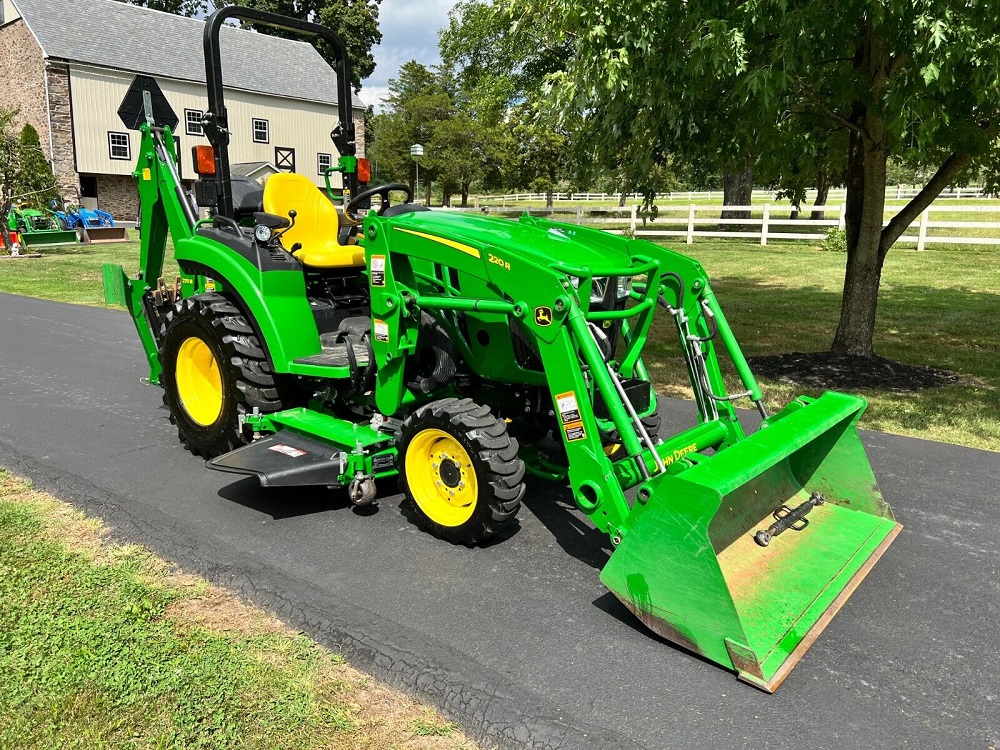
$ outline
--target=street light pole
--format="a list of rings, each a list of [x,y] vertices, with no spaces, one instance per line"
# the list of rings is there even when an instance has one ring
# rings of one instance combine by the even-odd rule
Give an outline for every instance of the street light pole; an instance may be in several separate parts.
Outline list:
[[[414,197],[416,202],[419,202],[419,160],[424,154],[424,147],[420,144],[415,144],[410,147],[410,154],[414,161],[416,166],[415,193]]]

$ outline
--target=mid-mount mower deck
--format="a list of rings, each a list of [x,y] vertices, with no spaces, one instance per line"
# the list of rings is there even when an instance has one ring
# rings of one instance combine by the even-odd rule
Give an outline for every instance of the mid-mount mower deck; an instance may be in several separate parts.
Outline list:
[[[372,502],[378,478],[396,476],[417,523],[445,540],[473,544],[493,534],[518,512],[527,473],[569,482],[576,505],[611,540],[614,550],[600,580],[651,629],[769,691],[775,689],[900,530],[878,489],[856,429],[865,401],[838,393],[798,399],[771,416],[702,268],[696,261],[650,243],[526,216],[514,221],[428,210],[413,203],[405,184],[366,188],[368,164],[355,156],[349,64],[341,39],[323,26],[229,6],[209,17],[205,33],[209,104],[203,125],[213,147],[196,147],[197,201],[213,215],[201,220],[179,181],[172,129],[178,121],[157,91],[130,91],[120,111],[128,126],[142,131],[136,174],[142,204],[141,269],[129,278],[117,265],[104,268],[108,294],[128,306],[147,355],[151,383],[160,385],[183,444],[218,470],[255,475],[269,488],[311,484],[345,487],[353,503]],[[231,17],[324,39],[338,52],[339,122],[333,132],[343,184],[343,210],[302,176],[274,175],[261,193],[234,187],[229,173],[227,120],[218,47],[220,26]],[[664,437],[643,354],[653,319],[662,312],[676,329],[700,416],[697,424]],[[732,402],[743,397],[755,403],[765,419],[757,433],[745,435]],[[168,231],[182,275],[171,285],[160,279]],[[722,353],[731,359],[743,387],[729,395],[718,363]],[[376,195],[380,208],[355,216]],[[389,203],[396,191],[406,194],[404,203]]]

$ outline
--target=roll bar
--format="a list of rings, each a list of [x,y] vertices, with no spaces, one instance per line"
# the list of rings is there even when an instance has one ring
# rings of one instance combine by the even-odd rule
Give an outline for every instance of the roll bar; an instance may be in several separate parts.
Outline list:
[[[215,11],[206,21],[203,40],[209,108],[204,117],[204,130],[215,151],[216,173],[214,178],[218,200],[217,213],[231,218],[234,214],[233,199],[230,181],[231,176],[228,149],[230,134],[224,94],[221,55],[219,43],[220,30],[226,20],[233,18],[298,33],[306,37],[318,37],[330,43],[336,56],[335,65],[338,86],[337,99],[340,121],[331,134],[341,156],[352,156],[356,153],[355,130],[352,113],[351,65],[344,42],[334,31],[322,25],[276,14],[238,6],[228,6]],[[353,193],[357,187],[353,184],[348,186]],[[344,175],[355,182],[355,175]]]

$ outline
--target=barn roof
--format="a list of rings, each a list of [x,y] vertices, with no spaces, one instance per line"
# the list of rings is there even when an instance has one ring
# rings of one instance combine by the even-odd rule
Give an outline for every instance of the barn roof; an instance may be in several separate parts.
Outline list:
[[[112,0],[12,0],[47,58],[87,64],[144,74],[205,83],[205,72],[202,41],[204,21],[180,16]],[[225,26],[220,33],[225,87],[312,101],[334,103],[337,98],[336,74],[311,44],[264,35],[252,31]],[[354,97],[354,107],[364,106]]]

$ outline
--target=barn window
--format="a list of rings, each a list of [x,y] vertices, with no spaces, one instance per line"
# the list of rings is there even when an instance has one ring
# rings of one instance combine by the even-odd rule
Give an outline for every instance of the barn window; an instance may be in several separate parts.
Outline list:
[[[269,143],[269,124],[268,120],[264,119],[253,118],[252,122],[253,128],[253,141],[256,143]]]
[[[109,152],[110,158],[114,160],[129,160],[131,159],[129,134],[120,132],[108,132]]]
[[[189,109],[184,109],[185,123],[185,131],[187,135],[204,136],[203,123],[202,125],[203,112],[199,110]]]
[[[332,158],[331,154],[325,153],[318,153],[318,172],[320,175],[324,175],[327,169],[331,167],[332,163]]]

